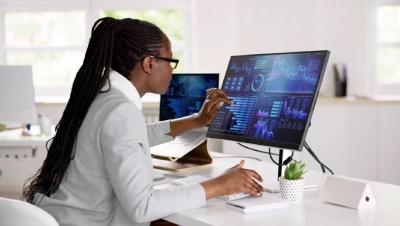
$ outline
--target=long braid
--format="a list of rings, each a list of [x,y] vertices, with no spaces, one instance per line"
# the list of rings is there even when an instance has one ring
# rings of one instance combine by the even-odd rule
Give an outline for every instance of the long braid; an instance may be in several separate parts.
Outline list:
[[[72,159],[74,158],[77,135],[81,125],[89,109],[96,96],[100,93],[107,82],[109,83],[109,74],[112,68],[127,78],[129,77],[129,72],[133,69],[143,56],[150,55],[159,55],[159,50],[162,46],[162,40],[165,36],[161,30],[153,24],[143,21],[132,19],[125,19],[119,20],[109,17],[99,19],[95,22],[92,29],[92,33],[84,59],[83,63],[77,73],[72,86],[70,97],[62,116],[56,127],[57,133],[51,140],[51,144],[48,150],[47,156],[42,166],[34,176],[32,177],[28,186],[24,186],[23,197],[26,201],[33,203],[35,194],[40,193],[49,196],[57,190],[62,181],[66,171]]]

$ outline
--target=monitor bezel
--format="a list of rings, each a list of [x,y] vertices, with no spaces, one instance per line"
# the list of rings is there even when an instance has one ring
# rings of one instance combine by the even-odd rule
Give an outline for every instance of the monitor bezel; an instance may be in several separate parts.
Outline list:
[[[319,53],[324,54],[324,61],[321,65],[321,73],[319,77],[316,89],[314,93],[312,103],[310,109],[309,115],[307,119],[305,128],[304,129],[303,135],[299,144],[282,143],[278,141],[258,140],[245,137],[237,137],[236,135],[222,134],[210,133],[210,127],[207,131],[206,137],[213,138],[241,142],[260,145],[281,149],[285,149],[298,151],[302,151],[307,133],[309,128],[311,124],[311,120],[319,93],[325,72],[330,53],[330,50],[316,50],[314,51],[305,51],[285,52],[275,53],[257,54],[235,55],[230,58],[222,84],[224,84],[225,80],[227,74],[229,69],[229,65],[232,59],[236,57],[257,56],[279,55],[288,54],[296,54],[315,53]]]
[[[218,89],[220,84],[219,77],[219,73],[172,73],[172,77],[181,76],[209,76],[216,77],[217,83],[217,87]],[[161,107],[162,99],[164,94],[162,94],[160,95],[159,112],[159,121],[172,120],[174,119],[161,119],[161,112],[162,108]]]

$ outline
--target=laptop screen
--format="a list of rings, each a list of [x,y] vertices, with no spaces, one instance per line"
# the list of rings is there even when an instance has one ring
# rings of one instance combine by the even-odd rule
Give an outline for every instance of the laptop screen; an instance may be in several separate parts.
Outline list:
[[[232,56],[229,63],[222,87],[232,100],[233,104],[224,106],[210,125],[207,135],[209,137],[263,145],[285,149],[301,150],[304,142],[311,117],[330,51],[310,51],[308,52],[299,52]]]
[[[173,74],[168,90],[165,94],[161,95],[160,104],[160,110],[159,119],[160,121],[178,118],[190,115],[198,112],[201,108],[204,101],[206,97],[206,90],[210,88],[218,88],[219,78],[219,74],[215,73],[211,74]]]

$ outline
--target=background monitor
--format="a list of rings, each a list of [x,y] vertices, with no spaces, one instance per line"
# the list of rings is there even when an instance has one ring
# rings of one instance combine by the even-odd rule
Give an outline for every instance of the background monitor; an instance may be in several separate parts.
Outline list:
[[[309,124],[329,55],[329,51],[312,51],[310,52],[300,52],[265,54],[236,56],[231,57],[222,86],[222,88],[234,102],[230,105],[225,105],[218,114],[209,127],[206,137],[224,139],[263,145],[284,149],[301,150],[305,139]]]
[[[173,74],[168,90],[165,94],[161,95],[160,104],[160,112],[159,117],[160,121],[165,120],[173,119],[182,117],[196,113],[200,110],[204,101],[206,97],[206,90],[210,88],[218,88],[219,82],[219,73],[207,74],[189,74]]]
[[[11,123],[11,124],[18,123],[35,123],[37,119],[35,104],[35,98],[31,66],[0,66],[0,123],[6,124]]]

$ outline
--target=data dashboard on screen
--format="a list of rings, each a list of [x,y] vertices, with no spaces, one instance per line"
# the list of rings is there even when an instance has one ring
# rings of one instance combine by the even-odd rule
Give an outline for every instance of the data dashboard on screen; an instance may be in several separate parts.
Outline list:
[[[209,127],[207,137],[224,139],[270,146],[284,149],[301,150],[308,128],[329,55],[329,50],[317,51],[282,53],[232,56],[229,62],[222,88],[228,95],[232,101],[232,105],[224,105]]]
[[[219,82],[219,73],[181,73],[179,74],[173,74],[170,84],[166,93],[161,95],[160,102],[160,112],[159,116],[160,121],[179,118],[187,116],[199,112],[205,100],[206,96],[206,90],[212,88],[218,88]]]

